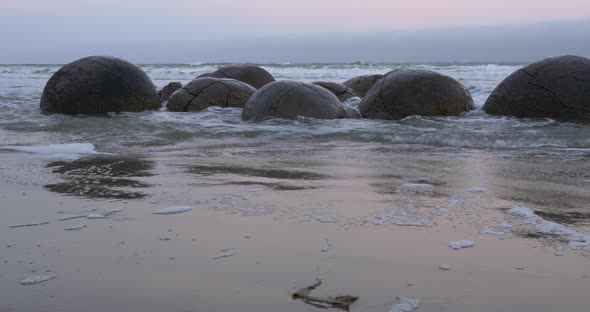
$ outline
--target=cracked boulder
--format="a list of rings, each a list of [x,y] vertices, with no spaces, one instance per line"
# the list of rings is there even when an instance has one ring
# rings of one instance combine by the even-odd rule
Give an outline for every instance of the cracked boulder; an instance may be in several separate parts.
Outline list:
[[[534,118],[538,117],[565,120],[583,120],[590,121],[590,59],[577,56],[565,55],[542,60],[517,70],[500,83],[488,98],[483,108],[486,113],[493,115],[499,115]]]
[[[334,82],[319,81],[313,83],[326,89],[336,95],[339,100],[343,102],[353,97],[359,97],[355,90],[346,86],[346,85]]]
[[[68,114],[95,114],[111,112],[136,112],[159,108],[161,104],[156,87],[148,76],[137,66],[119,58],[104,56],[91,56],[69,63],[57,71],[48,81],[43,91],[40,102],[41,111]]]
[[[474,108],[473,100],[468,90],[458,81],[450,77],[432,71],[420,69],[398,69],[388,73],[371,88],[359,105],[360,111],[364,118],[379,119],[401,119],[412,115],[431,116],[457,116]]]
[[[167,106],[168,110],[179,112],[193,112],[203,110],[211,106],[226,107],[243,107],[248,100],[256,91],[253,87],[245,83],[232,79],[224,79],[218,78],[204,77],[193,79],[190,83],[174,92],[168,101]]]
[[[248,84],[252,86],[257,89],[262,87],[267,84],[275,81],[275,79],[269,72],[262,68],[257,66],[243,65],[239,65],[237,66],[228,66],[219,68],[216,72],[202,74],[201,76],[205,77],[224,78],[228,78],[238,80]]]
[[[385,75],[378,74],[373,75],[367,75],[359,76],[355,77],[343,82],[344,85],[354,90],[360,97],[364,97],[374,84],[381,79]]]
[[[266,85],[255,93],[246,104],[242,113],[242,119],[247,120],[260,120],[270,118],[280,118],[293,119],[299,116],[322,119],[332,119],[343,118],[345,114],[345,110],[344,106],[334,94],[318,85],[289,80],[282,80]]]
[[[177,90],[181,88],[182,88],[182,84],[179,82],[170,82],[159,91],[159,94],[161,103],[163,103],[169,100],[170,96]]]

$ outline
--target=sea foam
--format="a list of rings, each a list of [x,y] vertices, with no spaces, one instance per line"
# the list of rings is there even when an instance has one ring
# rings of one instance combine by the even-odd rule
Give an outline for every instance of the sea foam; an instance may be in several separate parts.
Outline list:
[[[530,231],[533,231],[537,233],[550,236],[560,240],[568,242],[569,247],[573,250],[582,250],[586,252],[590,252],[590,234],[577,231],[566,226],[552,221],[547,220],[539,216],[531,209],[527,207],[517,205],[507,211],[511,216],[516,217],[521,226],[528,227]]]
[[[0,149],[5,150],[11,150],[19,152],[24,152],[43,157],[50,158],[54,158],[66,160],[74,160],[78,159],[84,155],[88,155],[107,154],[97,152],[95,146],[89,143],[70,143],[68,144],[55,144],[40,146],[0,146]]]

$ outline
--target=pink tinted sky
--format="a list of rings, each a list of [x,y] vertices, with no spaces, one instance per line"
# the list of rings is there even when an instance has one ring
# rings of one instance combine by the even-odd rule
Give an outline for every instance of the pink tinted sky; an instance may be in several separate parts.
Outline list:
[[[324,31],[368,30],[407,27],[429,27],[442,25],[522,23],[539,21],[573,19],[590,17],[590,0],[389,0],[297,0],[293,1],[273,0],[172,0],[164,1],[142,0],[27,0],[11,1],[0,1],[0,13],[18,15],[27,14],[49,16],[93,16],[118,17],[127,15],[140,16],[159,16],[166,19],[175,16],[195,16],[195,25],[199,25],[199,18],[209,19],[216,17],[222,22],[227,21],[234,25],[252,25],[272,27],[293,30],[309,31],[321,26]]]

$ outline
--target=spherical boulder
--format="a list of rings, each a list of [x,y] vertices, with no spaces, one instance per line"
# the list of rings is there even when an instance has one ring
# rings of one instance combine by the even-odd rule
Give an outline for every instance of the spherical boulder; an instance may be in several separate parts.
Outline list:
[[[246,104],[242,113],[242,119],[247,120],[257,120],[269,118],[282,118],[293,119],[299,116],[323,119],[332,119],[343,118],[345,113],[344,106],[336,96],[329,91],[321,87],[314,84],[288,80],[282,80],[266,85],[255,93]]]
[[[545,59],[529,65],[514,72],[498,85],[489,97],[484,105],[483,110],[487,113],[493,115],[501,115],[521,117],[547,117],[562,120],[581,120],[590,121],[590,59],[578,56],[566,55]]]
[[[338,97],[339,100],[343,102],[353,97],[359,97],[355,90],[346,86],[343,84],[338,83],[334,82],[319,81],[312,83],[318,85],[326,89],[331,92]]]
[[[475,108],[473,100],[468,90],[455,79],[432,71],[420,69],[398,69],[387,74],[372,87],[360,103],[359,108],[361,113],[365,118],[378,119],[401,119],[411,115],[432,116],[456,116]]]
[[[367,75],[359,76],[355,77],[343,82],[344,85],[354,90],[360,97],[364,97],[374,84],[381,79],[385,75],[378,74],[373,75]]]
[[[168,101],[171,95],[177,90],[181,88],[182,88],[182,84],[179,82],[170,82],[159,91],[160,100],[162,103]]]
[[[193,112],[203,110],[210,106],[229,107],[243,107],[248,100],[256,91],[253,87],[245,83],[232,79],[224,79],[218,78],[205,77],[194,79],[185,86],[179,89],[173,93],[168,101],[167,106],[168,110],[179,112]]]
[[[200,75],[202,76],[220,78],[226,78],[235,79],[246,83],[252,86],[257,89],[262,87],[267,84],[275,81],[275,79],[269,72],[262,68],[257,66],[243,65],[236,66],[228,66],[219,68],[217,71],[211,73],[207,73]]]
[[[40,107],[42,111],[69,114],[95,114],[111,112],[136,112],[159,108],[161,104],[156,87],[148,76],[137,66],[119,58],[104,56],[91,56],[69,63],[57,71],[48,81],[43,91],[40,102]]]

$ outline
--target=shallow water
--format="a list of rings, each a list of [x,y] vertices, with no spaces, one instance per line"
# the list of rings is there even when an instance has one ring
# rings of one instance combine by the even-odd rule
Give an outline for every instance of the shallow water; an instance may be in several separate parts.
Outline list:
[[[437,71],[455,77],[468,87],[478,109],[460,117],[437,118],[409,117],[399,121],[355,120],[276,119],[257,123],[244,122],[240,118],[241,109],[211,108],[201,113],[176,113],[163,110],[138,113],[123,113],[106,116],[70,116],[42,114],[37,105],[46,80],[61,66],[57,65],[0,65],[0,136],[4,153],[15,149],[9,146],[28,146],[20,150],[51,161],[46,166],[66,181],[46,184],[46,189],[60,193],[102,199],[139,199],[158,195],[145,190],[151,183],[134,181],[133,178],[176,173],[181,166],[185,175],[201,177],[224,177],[220,183],[233,184],[239,183],[265,185],[277,190],[301,190],[315,187],[298,182],[324,179],[352,167],[379,171],[411,182],[431,170],[437,171],[454,170],[456,181],[464,181],[471,173],[480,172],[479,185],[489,187],[501,198],[532,205],[540,212],[569,223],[586,224],[590,210],[589,196],[582,191],[589,186],[590,125],[558,122],[550,119],[521,119],[488,116],[480,110],[484,101],[499,82],[523,64],[412,64],[353,63],[349,64],[260,64],[278,78],[311,81],[325,80],[341,82],[357,75],[387,72],[399,67],[418,67]],[[202,73],[212,71],[222,64],[189,64],[181,65],[153,64],[141,66],[160,88],[171,81],[187,82]],[[377,187],[379,193],[395,193],[395,187],[387,184]],[[273,181],[235,181],[244,176],[270,179]],[[87,170],[107,171],[106,176],[92,177]],[[438,182],[453,185],[448,174]],[[423,170],[416,174],[406,169],[421,166]],[[69,160],[84,158],[70,166]],[[123,176],[116,168],[128,170]],[[404,170],[395,169],[396,165],[405,166]]]
[[[487,116],[479,108],[496,85],[520,64],[426,64],[417,66],[444,72],[462,81],[472,91],[478,110],[461,117],[441,118],[410,117],[399,121],[351,120],[270,120],[259,123],[242,122],[239,109],[214,108],[198,113],[147,112],[114,114],[98,117],[41,114],[37,106],[44,83],[59,66],[33,65],[0,65],[0,252],[0,311],[80,311],[132,310],[151,311],[312,311],[309,306],[291,300],[290,294],[320,277],[327,282],[318,294],[361,296],[351,311],[387,311],[401,296],[422,299],[420,310],[442,311],[586,311],[590,237],[590,126],[544,119],[528,120]],[[382,73],[405,64],[353,64],[263,65],[279,79],[342,81],[360,74]],[[218,64],[142,66],[160,87],[174,80],[185,82],[200,74],[215,69]],[[17,285],[29,276],[56,274],[56,278],[34,287]],[[456,240],[471,240],[476,246],[456,252],[447,245]],[[154,215],[159,210],[172,207],[191,207],[179,215]],[[41,224],[45,225],[10,228],[14,224]],[[440,271],[441,264],[451,264],[451,271]],[[79,218],[98,213],[100,219]]]

